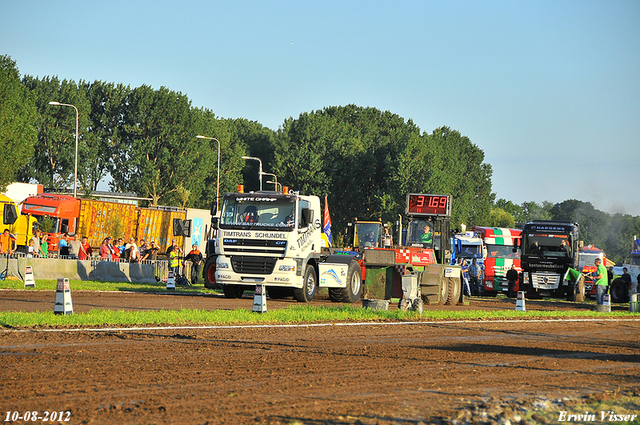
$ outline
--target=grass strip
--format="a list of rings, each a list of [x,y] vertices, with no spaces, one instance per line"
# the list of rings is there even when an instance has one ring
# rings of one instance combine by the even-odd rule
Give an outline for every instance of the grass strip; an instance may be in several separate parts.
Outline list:
[[[241,325],[264,324],[304,324],[340,322],[430,321],[439,320],[492,320],[520,318],[535,319],[610,318],[629,318],[631,313],[623,312],[600,313],[593,311],[528,311],[524,312],[508,310],[487,311],[483,310],[425,310],[421,316],[418,312],[396,310],[390,311],[375,311],[357,306],[325,307],[326,306],[297,305],[286,308],[270,311],[261,314],[255,313],[247,309],[225,310],[205,310],[189,309],[173,310],[133,311],[94,309],[86,312],[69,315],[56,315],[52,312],[0,312],[0,327],[9,328],[40,328],[44,327],[67,328],[113,326],[170,325]]]

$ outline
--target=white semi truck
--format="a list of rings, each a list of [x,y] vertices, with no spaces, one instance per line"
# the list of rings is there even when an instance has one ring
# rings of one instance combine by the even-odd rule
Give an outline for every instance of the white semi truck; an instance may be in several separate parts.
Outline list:
[[[352,255],[332,255],[322,241],[322,210],[320,200],[317,196],[303,196],[295,192],[289,193],[286,189],[282,192],[272,192],[228,193],[223,196],[218,222],[213,224],[217,229],[217,235],[208,248],[208,256],[204,272],[207,287],[220,286],[227,298],[240,298],[245,290],[253,290],[257,284],[265,285],[271,298],[280,298],[292,295],[300,302],[310,302],[314,297],[318,288],[328,288],[331,299],[338,302],[357,302],[362,297],[362,276],[360,267]],[[213,210],[211,216],[217,216]]]

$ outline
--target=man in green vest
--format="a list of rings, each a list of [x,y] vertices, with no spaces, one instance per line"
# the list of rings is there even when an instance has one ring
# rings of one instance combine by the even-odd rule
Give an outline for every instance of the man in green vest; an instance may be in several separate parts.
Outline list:
[[[602,305],[604,296],[608,291],[608,275],[607,271],[600,258],[596,258],[594,262],[597,269],[594,273],[594,278],[596,286],[596,300],[598,305]]]

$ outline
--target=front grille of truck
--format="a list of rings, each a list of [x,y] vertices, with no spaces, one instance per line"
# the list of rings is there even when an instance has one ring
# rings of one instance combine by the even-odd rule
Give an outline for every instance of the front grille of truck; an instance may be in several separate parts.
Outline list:
[[[540,289],[553,290],[558,288],[560,283],[561,275],[554,273],[549,273],[539,272],[537,273],[532,273],[532,279],[533,287]]]
[[[235,256],[230,259],[234,273],[245,274],[259,274],[266,275],[272,273],[276,263],[276,258],[255,257],[247,256]]]
[[[257,239],[226,238],[223,238],[222,245],[223,253],[228,256],[250,254],[258,254],[283,257],[286,249],[286,240]]]

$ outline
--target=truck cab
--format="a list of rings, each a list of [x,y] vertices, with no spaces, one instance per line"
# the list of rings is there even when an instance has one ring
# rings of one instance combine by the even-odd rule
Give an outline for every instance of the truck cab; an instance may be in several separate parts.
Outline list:
[[[42,193],[35,196],[28,197],[23,201],[22,208],[22,213],[30,216],[36,219],[41,230],[49,234],[49,251],[57,251],[59,238],[64,233],[75,233],[80,209],[80,200],[68,195],[62,195],[46,193]]]

